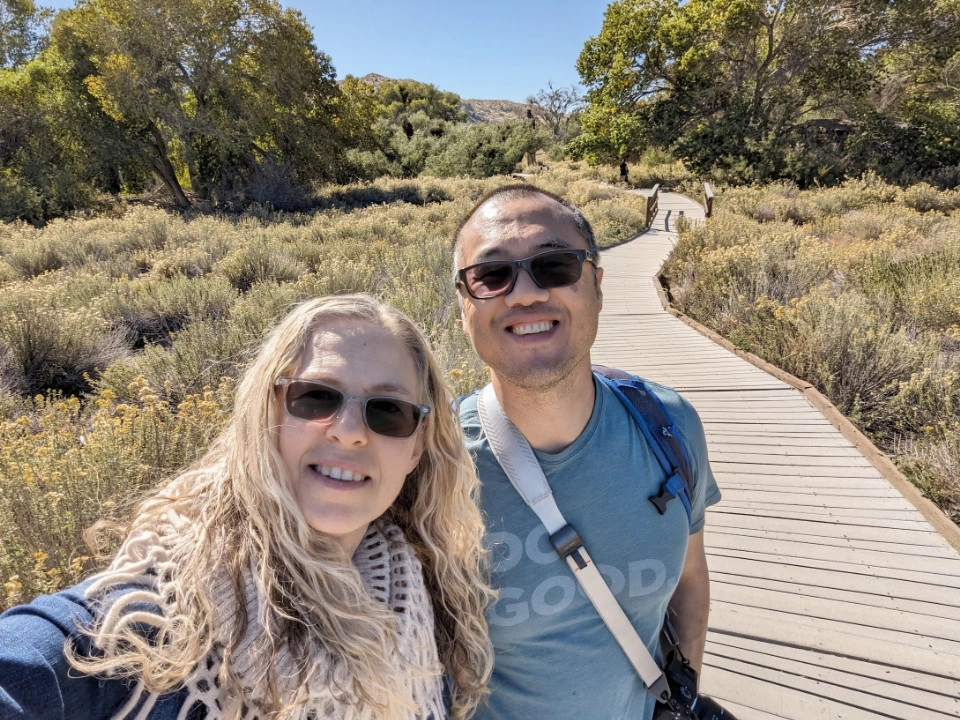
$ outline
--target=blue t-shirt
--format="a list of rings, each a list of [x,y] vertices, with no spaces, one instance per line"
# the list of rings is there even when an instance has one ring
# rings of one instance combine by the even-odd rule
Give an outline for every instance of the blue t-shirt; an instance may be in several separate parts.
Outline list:
[[[493,583],[501,595],[487,616],[496,655],[489,704],[479,707],[477,720],[618,718],[644,720],[651,718],[655,703],[568,568],[552,548],[544,526],[511,485],[493,455],[479,425],[476,392],[461,403],[460,418],[482,482],[482,502],[493,566]],[[695,483],[691,524],[679,499],[670,501],[663,516],[647,498],[657,493],[666,476],[637,425],[611,390],[595,379],[596,399],[592,415],[581,435],[560,453],[536,453],[562,514],[578,532],[592,558],[652,654],[660,661],[658,638],[664,615],[683,566],[689,534],[702,530],[705,507],[719,501],[720,494],[707,460],[706,443],[700,421],[693,407],[673,390],[649,382],[649,387],[662,402],[684,441]]]

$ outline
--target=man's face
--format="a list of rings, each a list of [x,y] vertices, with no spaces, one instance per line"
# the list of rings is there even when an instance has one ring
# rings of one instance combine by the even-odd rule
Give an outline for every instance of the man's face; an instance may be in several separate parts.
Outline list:
[[[514,287],[509,294],[487,299],[474,299],[461,288],[463,300],[463,327],[481,359],[488,364],[498,380],[526,389],[544,389],[554,386],[583,364],[590,365],[589,352],[596,335],[602,300],[600,289],[602,271],[585,262],[580,279],[573,285],[556,288],[539,288],[525,270],[520,270]],[[480,209],[462,230],[458,250],[458,268],[493,260],[519,260],[557,248],[587,249],[587,241],[580,235],[569,210],[543,195],[501,200],[495,199]]]

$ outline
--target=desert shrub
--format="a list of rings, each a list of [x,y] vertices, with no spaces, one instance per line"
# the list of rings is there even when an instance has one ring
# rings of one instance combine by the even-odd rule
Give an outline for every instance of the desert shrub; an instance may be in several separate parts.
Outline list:
[[[636,235],[645,227],[646,217],[646,198],[640,195],[619,193],[618,197],[606,201],[593,203],[583,208],[583,212],[593,227],[599,246],[606,247],[626,240]]]
[[[67,394],[77,394],[90,389],[89,377],[127,353],[121,336],[114,332],[91,305],[103,290],[103,280],[97,278],[58,282],[61,276],[49,275],[30,283],[11,283],[0,289],[0,384],[7,389],[27,396],[55,389]]]
[[[50,592],[77,581],[94,566],[89,550],[81,544],[80,534],[96,520],[106,517],[124,519],[133,501],[152,485],[197,458],[224,423],[232,394],[232,383],[226,382],[174,405],[165,401],[139,380],[134,382],[126,393],[136,399],[136,404],[119,403],[110,391],[101,392],[93,402],[83,405],[78,398],[37,397],[30,416],[0,422],[0,493],[5,501],[0,504],[0,577],[5,581],[0,603],[8,605],[29,599],[39,593]]]
[[[919,183],[903,190],[901,203],[922,213],[933,211],[948,213],[960,207],[960,191],[940,191],[936,188],[926,183]]]
[[[285,249],[263,239],[256,239],[246,244],[237,247],[215,266],[215,272],[223,277],[234,287],[241,291],[249,290],[255,283],[274,280],[281,282],[287,282],[295,280],[306,271],[304,267],[292,259]]]
[[[209,250],[198,244],[177,248],[155,259],[150,270],[151,275],[158,279],[170,279],[178,276],[191,278],[204,276],[212,271],[215,259]]]
[[[215,319],[227,317],[237,297],[237,291],[221,278],[189,278],[181,276],[162,281],[128,282],[116,285],[110,298],[103,303],[103,313],[114,328],[120,331],[133,347],[141,348],[147,343],[169,344],[172,335],[180,330],[191,321],[199,319]]]
[[[960,422],[944,423],[937,427],[928,426],[930,431],[911,438],[901,446],[901,466],[905,472],[924,492],[938,503],[955,523],[960,524],[960,500],[957,490],[960,486]]]
[[[7,168],[0,172],[0,222],[8,222],[19,219],[39,224],[45,217],[43,198],[37,190]]]
[[[577,180],[569,185],[564,194],[565,198],[583,210],[590,203],[605,200],[609,200],[623,195],[623,192],[615,187],[601,184],[595,182],[584,180]]]

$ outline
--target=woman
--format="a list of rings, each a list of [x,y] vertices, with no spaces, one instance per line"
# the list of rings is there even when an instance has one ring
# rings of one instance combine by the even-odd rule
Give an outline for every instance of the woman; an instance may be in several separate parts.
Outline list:
[[[491,595],[485,574],[481,518],[475,503],[478,483],[439,370],[419,329],[403,314],[363,294],[319,299],[299,305],[270,333],[238,384],[234,416],[200,461],[141,504],[111,568],[81,586],[12,610],[0,618],[0,718],[259,718],[442,718],[445,714],[441,676],[447,676],[450,715],[467,718],[483,696],[492,661],[483,613]]]

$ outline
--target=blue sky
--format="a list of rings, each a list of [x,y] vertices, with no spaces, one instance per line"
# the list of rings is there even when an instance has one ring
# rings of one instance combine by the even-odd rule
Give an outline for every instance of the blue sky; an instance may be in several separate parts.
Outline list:
[[[313,27],[317,46],[331,57],[340,77],[350,74],[361,76],[371,72],[395,78],[410,78],[433,84],[443,90],[453,91],[466,98],[505,99],[521,102],[551,81],[556,88],[578,83],[575,63],[585,41],[599,32],[608,0],[376,0],[281,0],[282,5],[299,9]],[[73,0],[37,0],[37,4],[59,8],[74,6]]]

